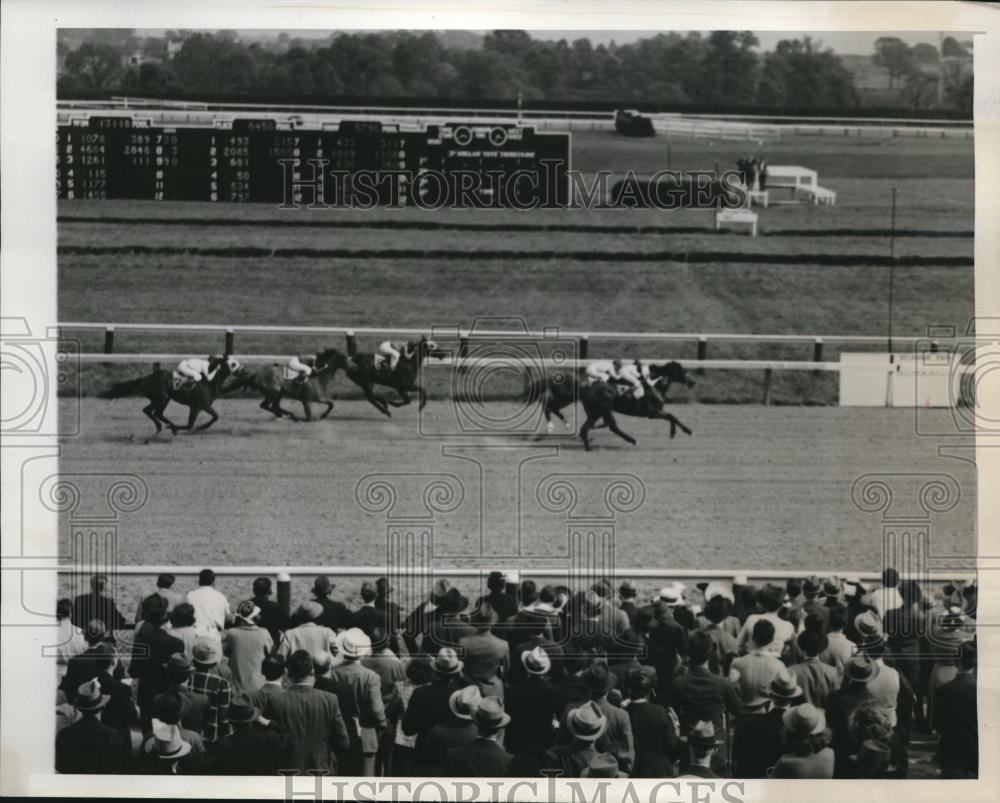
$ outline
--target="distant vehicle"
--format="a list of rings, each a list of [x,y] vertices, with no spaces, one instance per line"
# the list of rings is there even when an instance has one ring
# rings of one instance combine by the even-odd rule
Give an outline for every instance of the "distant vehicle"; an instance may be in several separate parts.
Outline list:
[[[616,133],[626,136],[641,137],[650,137],[655,136],[652,120],[636,110],[620,109],[615,112],[615,127]]]

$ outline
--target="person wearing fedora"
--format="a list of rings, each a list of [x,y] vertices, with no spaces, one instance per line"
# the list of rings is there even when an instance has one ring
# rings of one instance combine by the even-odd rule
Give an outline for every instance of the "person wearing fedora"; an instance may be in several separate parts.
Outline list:
[[[453,691],[449,699],[451,717],[448,721],[434,726],[420,743],[417,756],[418,775],[429,777],[446,774],[446,764],[447,752],[450,748],[471,743],[476,738],[476,727],[472,720],[476,711],[482,700],[478,686],[471,684]]]
[[[151,736],[143,745],[135,761],[136,770],[141,774],[166,775],[179,774],[188,775],[201,774],[203,767],[203,755],[196,755],[190,743],[184,740],[182,732],[178,725],[163,722],[155,718],[152,721]]]
[[[93,676],[93,664],[95,660],[101,660],[103,654],[101,645],[106,644],[115,645],[114,638],[107,633],[104,622],[100,620],[92,620],[82,630],[83,639],[86,646],[84,650],[68,659],[66,666],[66,671],[60,682],[59,687],[71,702],[81,684]]]
[[[700,720],[693,724],[687,734],[682,739],[689,749],[689,762],[687,768],[677,778],[698,778],[713,779],[721,777],[713,770],[714,760],[718,748],[722,742],[718,737],[714,724],[708,720]]]
[[[289,627],[288,616],[279,604],[271,598],[272,594],[272,580],[268,577],[258,577],[253,581],[252,588],[253,595],[251,599],[261,612],[259,625],[267,630],[271,637],[273,644],[279,644],[281,639],[281,633]]]
[[[154,699],[151,711],[152,715],[150,728],[143,732],[147,739],[151,739],[152,720],[158,720],[167,724],[179,726],[182,740],[191,745],[191,754],[197,756],[202,755],[205,751],[205,745],[199,730],[190,728],[185,725],[183,719],[185,712],[186,700],[170,690],[159,695]]]
[[[978,658],[977,641],[964,641],[960,647],[957,674],[952,680],[939,687],[936,692],[936,707],[935,726],[940,736],[936,759],[943,771],[947,768],[953,769],[957,761],[966,773],[978,776],[979,762],[978,718],[977,707],[977,668]]]
[[[260,626],[261,618],[261,611],[252,600],[245,600],[238,605],[233,627],[224,631],[222,638],[223,653],[228,657],[234,693],[252,694],[263,685],[264,679],[260,669],[261,663],[273,649],[274,644],[268,631]]]
[[[167,689],[169,685],[166,666],[172,654],[185,652],[184,642],[174,636],[164,627],[169,621],[168,607],[161,596],[153,595],[146,607],[146,618],[135,633],[129,670],[130,675],[137,681],[136,697],[144,727],[148,727],[150,720],[149,710],[154,697]]]
[[[638,667],[624,675],[623,686],[627,704],[626,711],[630,722],[635,748],[635,760],[629,776],[637,778],[660,778],[673,777],[677,751],[679,722],[673,712],[651,701],[656,683]]]
[[[479,703],[472,717],[472,721],[476,729],[476,736],[470,743],[449,748],[446,755],[446,764],[447,774],[452,777],[506,777],[513,756],[499,744],[498,738],[511,721],[511,716],[505,712],[503,704],[497,697],[485,696]]]
[[[629,579],[623,579],[619,585],[618,594],[619,599],[618,608],[625,613],[629,620],[629,627],[634,626],[635,618],[639,610],[636,600],[638,595],[638,590],[635,582]]]
[[[618,764],[617,757],[597,749],[596,744],[606,730],[608,722],[601,708],[592,700],[567,711],[564,722],[566,731],[571,738],[568,742],[546,750],[541,756],[536,756],[529,751],[516,756],[509,769],[509,774],[538,776],[539,771],[560,771],[564,777],[579,778],[598,754]]]
[[[202,733],[205,741],[210,743],[230,733],[228,721],[228,707],[232,692],[231,683],[217,672],[217,667],[221,658],[221,649],[215,638],[198,639],[193,648],[194,671],[191,676],[190,687],[193,692],[205,695],[209,701],[209,706],[205,714]]]
[[[605,754],[598,754],[593,757],[588,765],[581,773],[580,778],[605,779],[609,779],[626,778],[630,775],[620,771],[618,765],[613,756]],[[634,775],[631,777],[639,777]]]
[[[471,635],[475,632],[465,613],[469,605],[469,600],[458,588],[453,586],[446,593],[441,603],[431,615],[429,629],[422,642],[421,647],[427,654],[435,655],[444,647],[456,648],[464,637]]]
[[[552,669],[551,660],[546,651],[537,645],[520,653],[519,660],[523,673],[513,676],[506,689],[505,708],[512,720],[505,733],[505,747],[514,755],[526,750],[543,751],[552,744],[554,732],[553,720],[561,713],[555,710],[551,684],[548,677]]]
[[[404,734],[416,737],[415,744],[416,756],[422,755],[423,743],[427,735],[434,726],[450,721],[453,715],[450,703],[452,693],[468,685],[463,675],[463,662],[459,660],[456,651],[448,646],[440,649],[431,664],[433,675],[431,682],[414,689],[407,705],[401,724],[401,729]]]
[[[168,658],[166,665],[168,688],[165,693],[176,695],[183,703],[180,723],[182,728],[201,734],[211,705],[208,697],[203,693],[194,692],[191,688],[191,679],[194,672],[193,661],[182,652],[176,652]],[[163,719],[162,715],[158,718]]]
[[[401,722],[413,693],[418,688],[430,682],[433,674],[430,657],[421,654],[411,657],[405,664],[406,678],[396,682],[394,692],[387,706],[387,719],[394,724],[395,735],[391,751],[388,755],[384,774],[388,776],[405,777],[413,774],[416,736],[404,733]]]
[[[828,641],[826,649],[820,654],[820,660],[834,667],[842,674],[847,663],[857,651],[857,645],[846,636],[845,631],[847,623],[847,608],[840,603],[830,608],[827,637]]]
[[[421,641],[426,638],[429,632],[433,618],[442,614],[438,613],[438,609],[445,601],[445,596],[452,586],[446,578],[439,578],[433,584],[426,601],[418,604],[408,616],[403,626],[403,638],[409,655],[415,655],[421,652],[433,656],[436,652],[432,652],[429,643],[426,648],[422,647]]]
[[[344,603],[329,598],[336,585],[325,575],[316,576],[311,592],[313,596],[313,602],[317,603],[322,609],[319,615],[309,620],[299,619],[297,616],[293,616],[292,626],[297,625],[304,621],[314,621],[319,626],[328,628],[336,632],[346,629],[352,625],[352,614]],[[302,612],[301,605],[298,613]]]
[[[550,630],[550,619],[540,614],[525,614],[521,621],[522,629],[516,632],[520,636],[526,632],[527,638],[517,642],[510,654],[514,656],[520,656],[537,648],[543,649],[551,663],[550,678],[555,682],[563,677],[562,657],[564,652],[563,648],[552,640],[547,634]],[[510,678],[525,678],[527,674],[523,662],[519,660],[511,662],[510,671]],[[513,643],[508,638],[508,644]]]
[[[565,744],[573,738],[573,733],[568,727],[568,717],[570,712],[576,708],[590,704],[596,705],[606,719],[606,729],[595,746],[603,752],[608,752],[616,757],[622,770],[627,772],[631,769],[635,756],[635,748],[629,716],[625,711],[609,702],[608,694],[616,684],[616,679],[605,664],[595,662],[582,673],[581,679],[589,690],[589,702],[569,706],[562,714],[556,743]]]
[[[340,756],[349,749],[350,740],[337,695],[314,688],[314,666],[312,654],[299,649],[289,657],[286,667],[290,685],[285,691],[265,697],[263,715],[266,719],[277,721],[292,733],[292,741],[286,769],[296,769],[303,772],[311,770],[326,770],[332,774],[337,774]]]
[[[828,629],[829,615],[829,610],[825,603],[826,597],[824,586],[816,577],[809,577],[803,582],[802,589],[804,600],[802,606],[803,618],[811,614],[821,618],[824,632]]]
[[[403,618],[400,606],[389,598],[394,591],[387,577],[380,577],[374,582],[377,594],[374,604],[376,610],[382,611],[386,617],[387,627],[391,647],[397,654],[401,654],[403,642],[400,636]]]
[[[368,777],[374,775],[380,736],[387,726],[384,705],[381,692],[381,680],[378,674],[362,665],[361,659],[371,654],[371,639],[359,628],[351,627],[343,634],[341,640],[341,654],[344,662],[332,670],[331,676],[336,681],[350,686],[353,694],[355,716],[348,725],[351,738],[350,761],[349,773]]]
[[[59,730],[56,736],[55,755],[55,768],[57,772],[67,774],[111,774],[123,772],[128,762],[130,744],[122,732],[106,726],[101,722],[101,713],[111,697],[102,693],[99,682],[93,679],[80,685],[76,691],[73,704],[81,718],[77,721]]]
[[[774,778],[829,779],[834,777],[835,755],[829,745],[831,736],[826,726],[826,718],[823,711],[808,703],[804,703],[785,710],[782,717],[783,725],[782,737],[786,751],[775,764],[769,776]]]
[[[784,669],[772,681],[767,693],[767,700],[754,714],[737,717],[734,726],[732,746],[734,777],[749,778],[765,778],[767,769],[773,766],[782,755],[780,736],[783,729],[783,716],[786,709],[802,702],[803,690],[798,684],[795,676],[789,669]]]
[[[296,651],[304,651],[310,654],[321,651],[336,652],[337,635],[334,630],[320,623],[324,613],[323,605],[316,601],[301,603],[293,619],[299,623],[285,632],[278,650],[279,654],[286,658]]]
[[[819,656],[828,647],[828,637],[821,631],[807,630],[798,635],[797,644],[805,657],[805,660],[790,667],[803,691],[806,701],[821,709],[825,707],[828,696],[841,682],[840,671],[821,661]]]
[[[838,763],[845,760],[853,753],[856,746],[850,736],[848,724],[852,713],[864,701],[874,701],[874,696],[869,689],[869,684],[879,673],[880,667],[868,654],[858,653],[845,666],[844,678],[840,688],[831,692],[827,700],[826,713],[833,736],[833,748],[838,758]]]
[[[390,648],[389,634],[382,626],[375,626],[372,632],[372,653],[361,661],[364,667],[376,673],[379,677],[381,697],[386,711],[387,727],[382,732],[379,738],[379,747],[376,757],[376,775],[391,775],[392,748],[395,742],[396,720],[390,716],[390,710],[393,705],[396,692],[396,683],[406,678],[406,665]]]
[[[476,602],[476,609],[480,608],[486,602],[496,612],[501,623],[516,615],[518,608],[516,599],[511,595],[507,593],[507,578],[503,572],[493,571],[488,575],[486,583],[488,594],[479,598]]]
[[[503,703],[505,691],[502,678],[507,676],[510,662],[510,647],[508,642],[494,635],[490,630],[499,622],[499,616],[489,603],[484,603],[470,616],[470,622],[476,632],[461,639],[459,645],[465,664],[465,675],[478,686],[483,696],[495,696]]]
[[[292,733],[279,722],[264,718],[260,709],[244,694],[237,694],[231,701],[229,713],[232,733],[212,745],[205,758],[204,774],[227,775],[274,776],[287,766],[287,756],[292,744]]]
[[[733,617],[729,616],[729,603],[723,595],[716,595],[707,601],[703,614],[705,622],[702,630],[710,635],[716,645],[716,652],[710,667],[717,674],[727,676],[729,672],[732,662],[738,654],[739,646],[736,638],[725,625],[730,620],[735,620],[738,632],[738,621]]]

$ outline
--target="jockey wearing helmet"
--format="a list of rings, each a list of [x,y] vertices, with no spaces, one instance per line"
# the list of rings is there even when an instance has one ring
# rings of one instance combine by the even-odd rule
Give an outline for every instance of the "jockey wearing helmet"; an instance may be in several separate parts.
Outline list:
[[[386,339],[378,348],[379,353],[385,356],[389,357],[389,370],[394,371],[401,357],[409,359],[414,355],[418,342],[410,340],[405,343],[395,342]]]
[[[586,370],[586,375],[590,383],[601,381],[611,384],[620,384],[628,386],[628,392],[640,399],[643,395],[643,390],[639,370],[634,363],[624,363],[619,359],[590,362]],[[642,370],[646,376],[648,369],[644,366]]]
[[[207,358],[186,358],[179,363],[175,370],[181,379],[181,384],[193,384],[203,379],[210,382],[224,361],[227,365],[231,374],[240,368],[238,361],[229,356],[214,356]]]

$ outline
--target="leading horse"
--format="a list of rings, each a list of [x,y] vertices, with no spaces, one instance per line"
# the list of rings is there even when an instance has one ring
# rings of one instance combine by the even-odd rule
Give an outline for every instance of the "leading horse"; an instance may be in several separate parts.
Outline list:
[[[345,374],[362,389],[366,399],[384,415],[391,416],[390,407],[401,407],[411,403],[410,393],[417,393],[419,400],[419,410],[423,409],[427,401],[426,392],[419,381],[421,367],[425,359],[438,351],[437,344],[423,336],[415,345],[411,356],[401,355],[394,369],[390,369],[390,364],[387,356],[365,352],[359,352],[349,356],[332,347],[315,355],[317,368],[333,361],[344,365]],[[400,397],[400,401],[392,400],[373,390],[376,384],[394,389]]]
[[[99,396],[105,399],[113,399],[139,395],[146,398],[150,402],[142,411],[155,424],[157,434],[161,433],[163,423],[175,434],[181,430],[192,430],[200,411],[210,415],[210,420],[198,427],[197,430],[205,430],[220,418],[213,408],[213,404],[220,394],[223,380],[240,369],[239,362],[227,355],[209,358],[210,378],[178,387],[174,387],[174,372],[166,369],[158,369],[147,375],[130,380],[117,383]],[[164,411],[171,400],[189,407],[188,425],[176,425],[164,416]]]

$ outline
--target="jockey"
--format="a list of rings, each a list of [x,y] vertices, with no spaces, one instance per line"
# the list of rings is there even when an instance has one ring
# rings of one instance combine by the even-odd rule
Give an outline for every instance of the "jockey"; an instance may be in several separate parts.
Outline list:
[[[389,367],[389,371],[394,371],[401,357],[405,357],[409,360],[413,355],[417,345],[417,341],[408,341],[404,344],[387,340],[380,344],[378,351],[383,355],[389,357],[390,362]]]
[[[182,382],[189,383],[196,383],[204,377],[207,381],[215,373],[211,369],[210,360],[201,358],[188,358],[181,361],[174,371],[182,377]]]
[[[632,363],[624,364],[620,358],[608,361],[595,361],[589,364],[586,370],[586,374],[590,382],[602,381],[609,383],[622,384],[630,386],[627,392],[633,394],[635,398],[642,398],[643,390],[638,368]],[[647,375],[648,369],[644,366],[642,375]]]
[[[287,364],[287,368],[297,374],[294,380],[297,383],[303,383],[312,375],[316,361],[316,356],[300,357],[296,355],[291,357]]]

